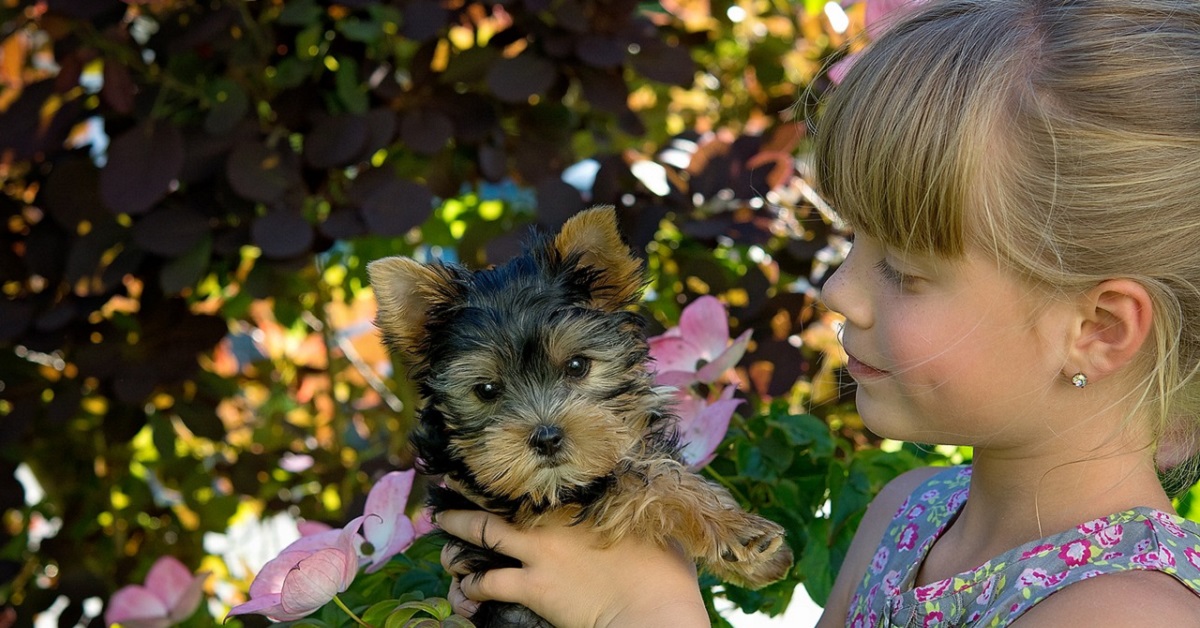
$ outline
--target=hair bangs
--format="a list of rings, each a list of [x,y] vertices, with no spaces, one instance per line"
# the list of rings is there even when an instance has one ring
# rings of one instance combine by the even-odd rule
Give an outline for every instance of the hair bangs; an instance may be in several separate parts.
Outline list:
[[[822,116],[815,151],[818,190],[844,220],[856,230],[902,251],[953,258],[964,254],[969,239],[967,209],[979,195],[973,193],[986,158],[997,147],[988,145],[1005,99],[1004,76],[993,69],[1009,65],[1000,56],[1005,54],[1004,27],[981,27],[977,20],[962,19],[973,7],[949,3],[929,12],[920,10],[886,32],[857,58],[841,85],[833,89]]]

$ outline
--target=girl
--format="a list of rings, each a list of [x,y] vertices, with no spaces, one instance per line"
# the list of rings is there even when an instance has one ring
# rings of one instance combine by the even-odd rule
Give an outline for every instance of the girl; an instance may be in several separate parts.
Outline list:
[[[840,572],[820,626],[1050,625],[1200,626],[1200,527],[1175,515],[1164,485],[1186,486],[1195,475],[1191,434],[1196,432],[1200,359],[1200,4],[1192,0],[946,0],[923,5],[881,36],[853,66],[826,106],[815,154],[820,187],[857,234],[850,256],[823,288],[826,303],[846,317],[843,339],[863,421],[873,432],[888,438],[974,446],[970,468],[917,469],[889,483],[868,509]],[[478,544],[485,537],[525,566],[457,580],[452,594],[459,611],[469,615],[474,600],[503,599],[526,604],[560,626],[706,626],[693,568],[671,551],[629,541],[601,551],[584,528],[544,528],[520,532],[483,513],[450,512],[438,517],[442,528]]]

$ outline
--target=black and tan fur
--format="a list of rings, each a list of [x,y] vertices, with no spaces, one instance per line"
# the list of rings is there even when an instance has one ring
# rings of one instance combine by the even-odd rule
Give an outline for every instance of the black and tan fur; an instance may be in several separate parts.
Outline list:
[[[463,488],[467,498],[441,488],[430,497],[435,510],[482,507],[521,527],[564,517],[596,528],[613,541],[632,534],[664,544],[674,541],[718,577],[746,586],[759,587],[785,576],[793,561],[779,525],[742,510],[724,489],[687,470],[681,462],[668,391],[656,388],[645,364],[648,354],[642,318],[633,311],[643,286],[641,263],[621,240],[611,208],[585,210],[567,222],[557,236],[536,235],[523,254],[503,265],[480,271],[395,256],[370,263],[368,270],[378,303],[377,324],[389,349],[407,364],[424,402],[412,439],[423,473],[447,475]],[[481,626],[547,626],[523,606],[486,603],[474,619]],[[486,549],[469,547],[461,555],[474,572],[512,565],[513,560]]]

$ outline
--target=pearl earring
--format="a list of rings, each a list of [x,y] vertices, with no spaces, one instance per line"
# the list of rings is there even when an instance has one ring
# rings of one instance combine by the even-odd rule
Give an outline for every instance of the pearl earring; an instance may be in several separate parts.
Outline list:
[[[1071,383],[1078,388],[1083,388],[1087,386],[1088,382],[1087,376],[1084,373],[1080,372],[1074,375],[1071,379]]]

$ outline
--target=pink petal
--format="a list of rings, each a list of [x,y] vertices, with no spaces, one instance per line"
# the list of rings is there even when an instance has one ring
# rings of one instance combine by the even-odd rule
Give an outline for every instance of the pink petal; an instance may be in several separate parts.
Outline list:
[[[865,0],[864,25],[872,39],[876,38],[892,24],[915,7],[920,4],[922,0]]]
[[[415,536],[422,536],[436,529],[432,519],[432,508],[428,507],[424,507],[418,513],[415,519],[412,520]]]
[[[397,527],[401,521],[407,522],[405,510],[415,475],[415,470],[403,471],[394,471],[383,476],[369,492],[364,509],[365,518],[362,528],[362,534],[378,551],[390,545]]]
[[[681,337],[686,339],[699,350],[700,357],[710,361],[723,351],[729,343],[728,316],[723,304],[715,297],[707,294],[697,299],[684,308],[681,314],[679,326]]]
[[[753,330],[747,330],[739,336],[735,342],[718,355],[710,362],[696,372],[696,379],[701,382],[710,384],[719,381],[723,374],[738,363],[744,355]]]
[[[831,82],[835,84],[839,84],[844,80],[850,69],[857,60],[858,56],[857,53],[844,57],[829,67],[826,73]]]
[[[297,614],[287,613],[282,607],[280,594],[276,593],[262,597],[253,599],[230,610],[227,616],[232,616],[252,613],[264,615],[276,621],[289,621],[303,617],[309,613]]]
[[[255,577],[249,588],[249,593],[252,599],[255,599],[281,593],[286,576],[293,570],[300,561],[310,555],[312,551],[302,550],[291,550],[289,546],[277,556],[266,563]]]
[[[344,561],[338,592],[345,591],[356,577],[359,565],[359,553],[357,548],[362,537],[358,533],[366,516],[360,516],[348,522],[341,532],[336,550],[342,554]]]
[[[301,560],[286,577],[283,586],[280,603],[284,611],[290,614],[300,614],[305,615],[314,611],[332,600],[335,595],[343,590],[342,577],[347,562],[347,555],[337,549],[330,548],[320,550]],[[353,562],[357,567],[357,558]]]
[[[120,589],[110,598],[105,614],[105,624],[111,624],[117,622],[125,623],[134,620],[149,620],[157,622],[161,621],[162,626],[169,625],[166,619],[168,610],[163,600],[146,588],[138,585],[128,585]]]
[[[167,619],[174,623],[190,617],[199,605],[203,596],[203,586],[208,574],[195,575],[181,562],[172,556],[167,555],[159,558],[151,568],[146,577],[146,588],[162,600],[168,609]]]
[[[699,381],[697,377],[697,373],[692,371],[675,371],[662,371],[655,373],[655,384],[659,386],[671,386],[680,389],[684,389]]]
[[[659,373],[673,371],[695,372],[699,361],[702,357],[700,349],[690,341],[681,337],[663,335],[649,339],[649,356],[652,361],[650,365],[651,369]]]
[[[314,535],[332,530],[333,528],[327,524],[317,521],[309,521],[305,520],[297,523],[297,527],[299,532],[302,537]]]
[[[365,571],[369,573],[373,573],[381,568],[393,557],[403,552],[411,546],[417,535],[413,524],[407,517],[402,515],[400,519],[396,521],[392,531],[392,535],[387,545],[383,547],[376,546],[375,552],[371,557],[370,564]]]
[[[730,386],[723,391],[721,399],[711,404],[707,404],[689,425],[686,432],[681,431],[681,436],[685,444],[682,454],[685,462],[693,469],[699,468],[711,461],[714,453],[726,436],[732,415],[742,400],[731,398],[735,388]]]

